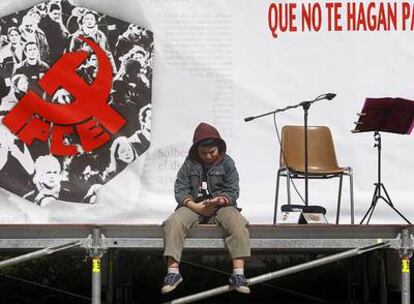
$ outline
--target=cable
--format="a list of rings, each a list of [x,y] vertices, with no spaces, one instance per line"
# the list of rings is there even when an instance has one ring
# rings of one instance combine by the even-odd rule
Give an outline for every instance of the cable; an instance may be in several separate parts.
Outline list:
[[[287,174],[287,178],[290,178],[288,166],[283,148],[281,141],[281,139],[277,124],[276,117],[276,113],[274,113],[273,116],[273,120],[276,133],[278,141],[278,143],[280,147],[281,155],[286,165]],[[290,180],[295,190],[295,191],[302,201],[304,205],[305,204],[305,200],[304,199],[297,188],[295,183],[293,179]]]

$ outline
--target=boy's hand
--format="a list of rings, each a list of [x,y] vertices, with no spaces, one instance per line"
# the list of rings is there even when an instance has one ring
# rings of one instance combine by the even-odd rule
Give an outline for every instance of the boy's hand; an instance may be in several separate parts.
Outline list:
[[[206,200],[203,201],[199,203],[196,203],[192,201],[190,201],[186,203],[186,207],[197,213],[201,215],[208,216],[212,216],[216,211],[217,210],[216,207],[206,202],[208,201]]]
[[[226,200],[222,197],[217,197],[210,199],[206,200],[206,204],[214,207],[218,207],[226,205]]]
[[[207,200],[204,201],[198,204],[200,207],[198,213],[205,216],[210,216],[214,215],[214,214],[217,210],[217,208],[213,205],[207,202],[209,201]]]

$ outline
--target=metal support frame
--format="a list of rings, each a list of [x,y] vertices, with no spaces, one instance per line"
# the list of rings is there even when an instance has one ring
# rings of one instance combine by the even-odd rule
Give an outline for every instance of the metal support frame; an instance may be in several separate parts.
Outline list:
[[[65,244],[57,246],[50,247],[42,249],[32,252],[15,257],[5,260],[1,261],[0,264],[0,268],[1,268],[18,264],[27,261],[45,256],[53,254],[60,251],[79,246],[83,243],[80,241],[78,242],[72,242]]]
[[[375,245],[357,248],[328,256],[312,261],[280,270],[272,272],[248,279],[248,285],[253,285],[281,277],[313,268],[348,258],[366,253],[371,251],[391,246],[389,242],[383,242]],[[164,304],[180,304],[189,303],[214,296],[234,290],[230,285],[223,286],[212,289],[185,297],[179,298]]]
[[[350,206],[351,224],[354,225],[354,205],[353,182],[353,170],[351,167],[347,167],[348,172],[344,172],[339,174],[327,174],[323,176],[309,176],[308,179],[326,179],[339,178],[338,196],[337,203],[336,217],[335,224],[339,224],[341,205],[342,191],[343,179],[344,175],[349,177],[350,201]],[[304,179],[303,175],[293,173],[287,168],[280,168],[277,173],[276,187],[275,194],[274,210],[273,219],[273,224],[275,225],[277,221],[279,194],[280,177],[286,177],[287,195],[287,202],[290,206],[291,202],[290,179]]]
[[[92,304],[101,304],[101,259],[105,251],[103,244],[103,240],[104,236],[100,234],[99,228],[93,228],[93,234],[88,236],[85,240],[73,241],[59,245],[45,248],[32,252],[15,257],[6,260],[0,261],[0,268],[15,265],[27,261],[49,255],[72,248],[80,246],[85,247],[89,251],[89,255],[92,260]]]
[[[103,243],[103,235],[101,235],[99,228],[94,228],[93,230],[91,247],[89,249],[89,256],[91,257],[92,261],[92,304],[101,304],[101,260],[106,249],[104,248]]]
[[[294,273],[344,259],[370,251],[382,248],[388,247],[399,251],[402,263],[401,278],[401,300],[403,304],[410,304],[410,260],[414,250],[413,226],[401,226],[333,226],[331,230],[325,226],[307,226],[305,230],[300,226],[279,226],[281,227],[253,225],[251,229],[251,244],[253,250],[267,250],[294,249],[298,250],[321,249],[348,250],[324,258],[252,278],[248,280],[249,285],[253,285]],[[44,229],[40,226],[29,230],[24,226],[4,226],[0,231],[0,249],[25,249],[46,247],[36,251],[6,260],[0,262],[0,268],[16,264],[72,248],[79,247],[88,251],[92,261],[92,304],[101,304],[101,275],[100,262],[103,255],[108,248],[139,248],[145,250],[161,249],[163,247],[161,226],[106,226],[97,226],[76,227],[71,230],[66,227],[55,226],[51,229]],[[189,249],[224,249],[225,245],[220,231],[212,225],[202,225],[202,227],[194,228],[187,239],[185,247]],[[174,300],[168,303],[189,303],[196,300],[230,291],[231,287],[227,285],[197,294]],[[359,237],[353,238],[357,231]]]
[[[401,264],[401,304],[407,304],[411,303],[410,298],[411,298],[410,293],[410,260],[412,256],[413,252],[413,244],[412,237],[410,234],[408,229],[403,229],[401,235],[401,246],[400,250]]]

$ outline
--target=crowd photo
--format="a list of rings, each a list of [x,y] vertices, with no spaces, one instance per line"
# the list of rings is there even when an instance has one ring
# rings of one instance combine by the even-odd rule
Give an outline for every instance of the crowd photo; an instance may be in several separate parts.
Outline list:
[[[83,51],[88,52],[88,57],[77,69],[77,74],[89,85],[93,83],[99,70],[99,64],[97,56],[82,39],[84,37],[94,42],[105,52],[112,68],[112,87],[108,100],[108,105],[123,117],[126,122],[117,134],[111,134],[110,140],[95,150],[87,152],[83,150],[76,133],[64,136],[63,143],[77,146],[79,153],[69,156],[52,155],[50,151],[51,139],[44,142],[36,140],[30,145],[23,142],[4,125],[0,123],[0,186],[40,206],[44,206],[56,200],[60,200],[77,203],[96,203],[97,190],[142,155],[149,148],[151,129],[151,101],[152,63],[154,45],[153,40],[153,33],[140,26],[122,21],[73,4],[71,0],[54,0],[38,4],[31,8],[0,18],[0,122],[29,91],[40,97],[46,102],[63,105],[67,105],[74,101],[74,97],[62,87],[49,96],[39,83],[42,78],[65,53]]]

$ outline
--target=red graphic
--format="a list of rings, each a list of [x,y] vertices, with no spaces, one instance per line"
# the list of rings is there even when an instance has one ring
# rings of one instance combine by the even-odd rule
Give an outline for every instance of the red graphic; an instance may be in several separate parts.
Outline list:
[[[85,152],[93,151],[110,140],[110,134],[116,134],[126,122],[122,116],[108,105],[108,99],[112,85],[112,67],[107,55],[97,44],[84,37],[80,38],[90,46],[97,56],[99,64],[99,70],[93,83],[89,85],[77,74],[76,70],[87,58],[90,54],[83,51],[64,54],[51,68],[38,83],[48,95],[53,95],[58,89],[63,88],[73,96],[74,100],[68,105],[55,104],[44,100],[30,90],[3,119],[3,123],[26,144],[31,145],[35,139],[45,142],[51,137],[51,143],[50,152],[55,155],[67,156],[79,153],[76,146],[64,143],[65,135],[73,134],[76,130],[82,147]]]

